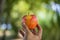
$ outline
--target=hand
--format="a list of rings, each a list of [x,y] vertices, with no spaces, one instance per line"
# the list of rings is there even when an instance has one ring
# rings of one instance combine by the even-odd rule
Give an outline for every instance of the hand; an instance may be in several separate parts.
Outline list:
[[[35,29],[31,30],[33,31],[29,30],[29,28],[24,24],[26,23],[22,23],[23,29],[24,30],[20,30],[20,32],[23,36],[23,40],[41,40],[42,36],[42,30],[41,26],[37,25],[38,32],[37,33]]]

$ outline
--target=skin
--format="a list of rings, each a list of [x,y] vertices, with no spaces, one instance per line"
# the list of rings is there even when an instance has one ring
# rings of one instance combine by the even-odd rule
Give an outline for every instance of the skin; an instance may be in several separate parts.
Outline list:
[[[23,39],[24,40],[41,40],[42,36],[42,30],[41,26],[37,25],[38,32],[37,33],[35,29],[32,30],[32,31],[28,29],[28,28],[25,23],[22,23],[23,29],[24,30],[20,30],[21,35],[22,33]]]

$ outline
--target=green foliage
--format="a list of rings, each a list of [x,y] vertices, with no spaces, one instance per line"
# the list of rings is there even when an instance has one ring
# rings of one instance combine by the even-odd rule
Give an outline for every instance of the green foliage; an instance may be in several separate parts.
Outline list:
[[[59,32],[60,28],[60,18],[59,13],[52,10],[50,3],[52,1],[48,0],[6,0],[6,4],[4,5],[6,5],[5,12],[7,13],[3,14],[3,15],[5,19],[5,20],[6,23],[10,22],[12,26],[12,30],[14,30],[17,36],[18,30],[19,29],[23,28],[22,27],[21,25],[22,17],[23,16],[28,14],[28,12],[32,14],[35,14],[37,16],[38,22],[41,26],[43,30],[43,35],[42,40],[60,40],[59,36],[60,38],[60,30]],[[54,2],[59,3],[58,1],[54,0],[53,0]],[[47,6],[48,6],[48,7],[47,8]],[[5,16],[5,14],[6,14],[6,15]]]

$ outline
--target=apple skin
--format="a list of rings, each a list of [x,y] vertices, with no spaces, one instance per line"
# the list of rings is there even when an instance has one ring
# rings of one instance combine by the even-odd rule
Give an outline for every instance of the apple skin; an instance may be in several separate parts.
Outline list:
[[[22,22],[24,22],[27,26],[30,30],[36,29],[35,28],[37,25],[37,19],[35,15],[25,15],[24,17],[23,15]]]

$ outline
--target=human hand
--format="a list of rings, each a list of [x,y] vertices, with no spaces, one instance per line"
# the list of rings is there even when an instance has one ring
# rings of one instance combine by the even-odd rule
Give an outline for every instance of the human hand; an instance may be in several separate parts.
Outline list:
[[[29,30],[29,29],[24,22],[23,24],[22,22],[23,30],[20,30],[20,32],[23,36],[23,40],[41,40],[42,36],[42,30],[41,26],[37,25],[38,32],[37,33],[35,29],[31,30],[33,31]]]

